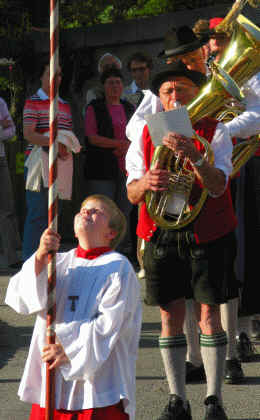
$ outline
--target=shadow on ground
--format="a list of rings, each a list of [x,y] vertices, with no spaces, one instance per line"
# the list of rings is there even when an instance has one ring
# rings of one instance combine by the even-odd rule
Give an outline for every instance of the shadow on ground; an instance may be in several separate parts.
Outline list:
[[[0,320],[0,369],[2,368],[14,357],[17,350],[24,347],[28,347],[30,343],[33,329],[33,327],[17,327],[11,326],[7,323]]]

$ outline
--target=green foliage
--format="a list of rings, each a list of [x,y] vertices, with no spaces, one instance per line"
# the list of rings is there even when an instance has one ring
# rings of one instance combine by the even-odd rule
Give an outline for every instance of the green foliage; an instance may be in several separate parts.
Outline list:
[[[29,10],[23,6],[23,2],[19,0],[0,0],[0,36],[5,36],[11,39],[23,39],[24,33],[29,30],[31,26],[30,15]]]

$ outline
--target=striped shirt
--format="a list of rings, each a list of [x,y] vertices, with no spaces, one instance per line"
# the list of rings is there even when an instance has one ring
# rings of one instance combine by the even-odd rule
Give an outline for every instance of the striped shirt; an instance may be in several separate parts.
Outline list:
[[[36,132],[43,134],[49,131],[49,112],[50,102],[49,98],[44,91],[40,88],[33,96],[26,100],[24,108],[23,117],[23,123],[24,127],[29,126],[36,124],[35,129]],[[72,119],[70,107],[68,103],[60,98],[58,100],[59,109],[58,116],[58,129],[68,130],[72,130]],[[28,144],[25,154],[29,154],[34,145],[32,144]]]

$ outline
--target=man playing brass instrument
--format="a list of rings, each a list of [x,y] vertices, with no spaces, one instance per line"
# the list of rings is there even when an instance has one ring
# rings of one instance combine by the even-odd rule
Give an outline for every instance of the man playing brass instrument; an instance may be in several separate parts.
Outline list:
[[[201,352],[207,379],[206,412],[204,420],[228,420],[222,405],[221,389],[223,377],[227,340],[221,324],[219,307],[227,298],[228,281],[234,279],[233,266],[235,247],[234,230],[236,226],[236,220],[232,205],[230,193],[227,180],[232,170],[231,158],[232,144],[228,132],[224,125],[210,118],[205,118],[195,124],[194,129],[211,144],[215,157],[215,164],[211,165],[204,159],[197,142],[172,132],[162,139],[162,143],[177,154],[189,159],[197,179],[201,185],[209,190],[209,196],[202,210],[194,222],[181,229],[165,230],[157,226],[148,214],[144,200],[147,191],[165,191],[169,186],[169,172],[157,166],[150,170],[151,159],[154,149],[147,125],[144,129],[142,138],[131,143],[126,159],[128,175],[127,187],[129,200],[134,204],[142,203],[137,234],[146,241],[144,256],[144,266],[146,274],[146,303],[150,305],[158,305],[160,309],[162,327],[159,345],[170,390],[169,402],[158,420],[192,420],[185,389],[185,363],[187,347],[183,327],[185,312],[185,297],[192,294],[196,302],[198,322],[202,333],[200,337]],[[197,94],[201,86],[205,81],[205,76],[199,72],[189,70],[180,62],[167,65],[165,69],[156,75],[152,83],[154,93],[158,95],[165,111],[173,110],[176,102],[186,105]]]

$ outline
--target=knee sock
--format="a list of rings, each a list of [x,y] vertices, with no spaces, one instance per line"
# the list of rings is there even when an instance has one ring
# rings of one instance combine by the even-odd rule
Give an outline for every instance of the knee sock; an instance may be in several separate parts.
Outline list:
[[[163,338],[159,337],[159,345],[167,379],[170,391],[170,394],[176,394],[186,403],[186,378],[185,365],[186,355],[187,349],[186,338],[184,334],[178,336]]]
[[[198,366],[202,365],[202,361],[200,349],[199,334],[198,325],[196,316],[194,308],[194,300],[189,298],[186,302],[186,311],[184,325],[184,331],[186,336],[187,344],[187,353],[186,360],[192,363],[193,365]]]
[[[227,338],[225,332],[221,332],[213,335],[207,335],[201,334],[200,339],[202,359],[203,360],[207,381],[207,396],[213,395],[217,396],[222,405],[222,398],[221,391],[224,373],[226,352]]]
[[[225,331],[227,335],[227,348],[226,359],[229,360],[237,358],[237,342],[236,338],[238,325],[238,298],[234,298],[226,303],[220,305],[221,321],[222,327]]]

